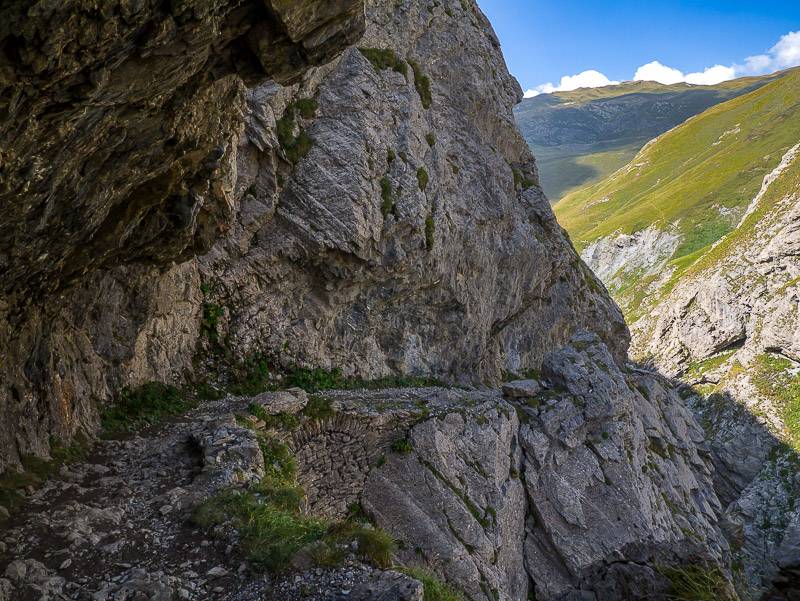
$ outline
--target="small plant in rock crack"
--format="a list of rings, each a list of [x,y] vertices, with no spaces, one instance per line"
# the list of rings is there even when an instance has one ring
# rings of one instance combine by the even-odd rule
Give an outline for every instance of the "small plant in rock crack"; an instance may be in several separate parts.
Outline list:
[[[407,65],[405,61],[397,56],[393,50],[389,49],[370,48],[362,47],[358,50],[373,66],[378,71],[391,69],[405,76],[407,75]]]
[[[269,414],[263,406],[257,403],[250,403],[248,406],[248,412],[253,416],[264,422],[266,428],[289,430],[295,430],[300,424],[300,420],[296,415],[283,412],[275,414]]]
[[[416,62],[409,59],[408,63],[411,65],[414,76],[414,84],[421,101],[423,108],[428,109],[432,104],[431,80],[427,75],[423,73],[421,66]]]
[[[399,439],[394,441],[391,446],[391,450],[395,453],[405,455],[410,454],[413,450],[413,446],[409,438]]]
[[[105,433],[110,434],[130,431],[162,421],[168,417],[182,413],[194,405],[194,401],[184,392],[173,386],[157,382],[150,382],[136,388],[123,388],[116,403],[104,411],[101,416],[101,424]]]
[[[668,578],[670,582],[670,590],[669,597],[670,601],[733,601],[738,598],[733,594],[731,585],[723,573],[719,568],[696,565],[680,567],[658,568],[659,572]]]
[[[464,597],[454,589],[429,572],[420,568],[412,567],[398,567],[399,571],[421,582],[423,586],[424,592],[423,601],[464,601]]]

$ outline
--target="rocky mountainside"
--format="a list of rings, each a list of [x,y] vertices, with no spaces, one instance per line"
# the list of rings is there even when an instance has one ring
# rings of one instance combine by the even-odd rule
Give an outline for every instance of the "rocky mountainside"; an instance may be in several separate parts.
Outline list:
[[[682,572],[668,565],[725,565],[729,550],[718,521],[719,503],[711,481],[711,463],[702,448],[702,433],[689,412],[656,376],[620,373],[611,354],[595,335],[583,333],[546,359],[540,379],[511,383],[501,392],[438,388],[324,392],[308,396],[301,390],[265,393],[253,398],[230,397],[204,404],[173,423],[132,438],[102,442],[86,465],[70,466],[30,497],[30,506],[0,540],[0,561],[6,561],[5,578],[0,578],[0,599],[134,599],[307,599],[422,600],[420,584],[387,569],[386,552],[407,573],[430,584],[432,573],[471,600],[578,599],[662,599]],[[305,492],[303,514],[286,511],[298,484]],[[353,514],[354,504],[374,522],[365,526]]]
[[[695,387],[684,394],[702,423],[714,453],[718,493],[727,506],[726,517],[742,536],[736,555],[742,559],[742,589],[763,592],[775,576],[796,581],[798,576],[797,527],[800,511],[796,504],[800,488],[796,469],[800,447],[800,360],[798,311],[800,271],[797,205],[800,195],[800,106],[797,102],[800,72],[794,71],[755,92],[711,109],[652,142],[626,167],[602,183],[567,197],[555,210],[575,238],[585,260],[606,283],[632,322],[633,355]]]
[[[148,9],[127,18],[127,3],[111,11],[129,37],[98,38],[94,50],[81,50],[82,95],[64,98],[69,111],[52,109],[58,95],[43,78],[63,74],[69,43],[41,46],[37,32],[67,17],[31,7],[17,61],[4,71],[19,82],[5,89],[42,90],[37,106],[51,119],[46,126],[9,95],[5,129],[15,142],[5,145],[4,205],[14,208],[3,216],[4,271],[0,339],[8,354],[2,365],[0,455],[2,463],[18,464],[21,455],[45,455],[51,435],[66,441],[78,431],[95,431],[99,410],[125,386],[203,379],[222,359],[237,365],[261,356],[285,364],[339,368],[347,375],[369,378],[401,373],[475,382],[497,379],[504,371],[538,367],[546,349],[559,346],[582,326],[599,332],[620,359],[625,353],[628,337],[621,315],[574,253],[536,183],[536,167],[510,113],[521,92],[507,72],[491,26],[471,3],[437,7],[424,2],[374,8],[362,41],[329,66],[287,87],[272,80],[246,88],[250,73],[228,75],[215,61],[228,61],[211,43],[235,49],[269,39],[234,23],[253,21],[240,4],[196,2],[168,16]],[[359,36],[354,4],[342,3],[336,20],[326,11],[276,8],[261,18],[296,20],[301,43],[305,34],[324,46]],[[297,70],[304,66],[275,46],[263,60],[267,75],[282,55]],[[78,35],[88,17],[75,9],[74,29],[63,27],[64,35]],[[194,89],[184,79],[194,70],[207,88]],[[121,92],[98,73],[119,73]],[[206,106],[168,104],[175,94]],[[141,32],[160,28],[168,32],[150,42]],[[287,84],[298,77],[281,71],[277,80]],[[471,47],[472,51],[453,56],[450,47]],[[128,134],[116,112],[129,116]],[[58,81],[63,90],[77,89],[70,81]],[[322,30],[308,32],[316,17]]]
[[[552,202],[557,202],[570,192],[600,181],[630,161],[648,141],[714,105],[754,90],[771,80],[774,76],[742,78],[712,86],[699,86],[684,84],[665,85],[654,82],[626,82],[620,85],[545,94],[524,100],[513,110],[521,131],[537,158],[543,190]]]
[[[497,38],[473,0],[187,1],[86,3],[76,2],[6,3],[2,9],[2,202],[2,297],[0,301],[0,522],[0,599],[313,599],[518,601],[690,598],[697,586],[716,598],[736,600],[729,521],[723,512],[721,477],[697,423],[668,379],[627,362],[629,334],[617,305],[573,249],[539,186],[536,164],[511,114],[522,92],[506,69]],[[764,570],[762,556],[743,557],[750,570]]]

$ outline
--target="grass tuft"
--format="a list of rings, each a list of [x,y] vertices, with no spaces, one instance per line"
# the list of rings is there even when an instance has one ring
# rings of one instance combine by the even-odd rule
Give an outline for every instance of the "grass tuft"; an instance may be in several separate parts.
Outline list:
[[[394,441],[391,446],[391,450],[396,453],[403,455],[410,454],[413,450],[413,445],[409,439],[405,438],[406,439],[399,439]]]
[[[286,444],[261,434],[259,440],[266,467],[264,480],[245,489],[228,489],[202,503],[193,513],[193,521],[206,530],[225,532],[232,528],[238,532],[241,549],[255,567],[271,573],[284,573],[298,554],[304,554],[320,565],[332,566],[341,563],[354,543],[359,557],[379,568],[390,567],[395,541],[383,531],[359,522],[361,514],[352,512],[344,522],[331,522],[301,512],[305,492],[296,484],[296,463]]]
[[[691,565],[693,566],[663,568],[658,570],[670,580],[670,590],[669,597],[670,601],[735,601],[736,597],[732,594],[730,585],[727,579],[720,569]]]
[[[425,232],[426,248],[429,252],[433,248],[435,240],[435,224],[432,216],[427,216],[425,222]]]
[[[428,109],[432,104],[432,95],[430,78],[424,74],[419,64],[414,61],[409,59],[408,62],[411,66],[414,74],[414,84],[421,101],[423,108]]]
[[[313,98],[306,98],[295,101],[294,106],[304,119],[311,119],[315,117],[318,106],[317,100]]]
[[[419,189],[423,191],[426,189],[429,182],[429,175],[424,167],[420,167],[417,171],[417,177]]]
[[[418,568],[400,567],[399,571],[419,581],[423,584],[424,592],[423,601],[464,601],[464,597],[454,589],[440,580],[428,571]]]
[[[169,417],[182,413],[192,407],[194,403],[187,395],[173,386],[158,382],[149,382],[136,388],[123,388],[116,403],[104,411],[101,416],[101,426],[106,434],[112,434],[131,431],[149,425],[158,423]]]
[[[313,145],[313,140],[301,126],[296,136],[294,132],[297,125],[295,112],[298,103],[302,103],[303,110],[298,109],[302,116],[309,114],[313,117],[316,110],[316,102],[311,99],[307,99],[288,106],[283,116],[276,122],[276,131],[277,137],[287,159],[293,164],[297,164],[301,159],[307,155]],[[310,103],[313,102],[313,111]]]
[[[407,67],[406,62],[395,54],[395,52],[389,49],[369,48],[361,47],[359,51],[373,66],[378,71],[389,69],[401,73],[404,77],[407,76]]]
[[[380,181],[382,202],[381,207],[381,213],[385,219],[394,208],[394,204],[391,183],[388,177],[384,176]]]

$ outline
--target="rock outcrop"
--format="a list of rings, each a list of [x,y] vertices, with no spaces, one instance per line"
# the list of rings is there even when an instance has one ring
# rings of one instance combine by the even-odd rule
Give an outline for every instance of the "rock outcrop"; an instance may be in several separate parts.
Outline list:
[[[236,222],[239,200],[234,194],[235,168],[230,148],[242,126],[246,84],[271,79],[289,84],[314,65],[329,60],[361,36],[365,25],[362,0],[284,2],[200,0],[167,3],[144,1],[37,3],[13,0],[0,8],[0,116],[1,157],[0,200],[5,210],[0,225],[0,346],[3,350],[0,395],[0,468],[19,462],[19,454],[46,455],[49,436],[68,441],[77,430],[94,431],[98,403],[109,399],[127,381],[174,380],[189,368],[198,333],[201,297],[196,267],[186,260],[208,250]]]
[[[414,426],[408,435],[412,450],[406,455],[393,455],[368,477],[361,502],[377,523],[402,540],[400,559],[411,564],[422,563],[457,585],[473,599],[525,599],[529,590],[539,599],[658,599],[669,591],[670,582],[657,570],[657,566],[694,562],[724,563],[729,549],[716,521],[720,504],[712,487],[710,459],[702,456],[702,436],[690,413],[658,380],[645,374],[623,374],[606,348],[594,336],[583,334],[545,360],[542,375],[545,386],[541,393],[522,401],[469,395],[452,409]],[[436,405],[425,405],[436,415]]]
[[[705,427],[716,461],[720,496],[731,504],[726,512],[739,533],[746,581],[756,591],[763,591],[781,571],[782,550],[798,545],[797,532],[790,527],[800,514],[795,500],[800,492],[796,471],[799,432],[795,416],[800,396],[797,373],[800,362],[800,287],[800,211],[797,206],[800,193],[798,145],[788,150],[780,164],[770,173],[736,229],[710,251],[704,267],[683,278],[651,314],[634,323],[635,352],[649,356],[666,373],[679,374],[709,396],[696,398],[692,404]],[[785,569],[796,570],[796,563]]]

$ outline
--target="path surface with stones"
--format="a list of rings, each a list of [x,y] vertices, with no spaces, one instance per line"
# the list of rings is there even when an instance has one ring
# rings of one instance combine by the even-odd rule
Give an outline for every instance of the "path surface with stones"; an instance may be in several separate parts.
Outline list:
[[[402,598],[421,598],[421,587],[414,581],[397,573],[375,570],[350,557],[339,569],[315,569],[276,581],[251,570],[230,539],[211,538],[191,522],[191,512],[196,503],[228,483],[230,471],[257,469],[258,449],[245,430],[232,419],[232,412],[242,412],[248,401],[229,398],[198,407],[171,422],[118,439],[97,441],[87,462],[62,466],[59,475],[28,495],[25,505],[0,531],[0,601],[37,601],[71,599],[94,601],[225,599],[229,600],[370,599],[396,588],[409,591]]]

